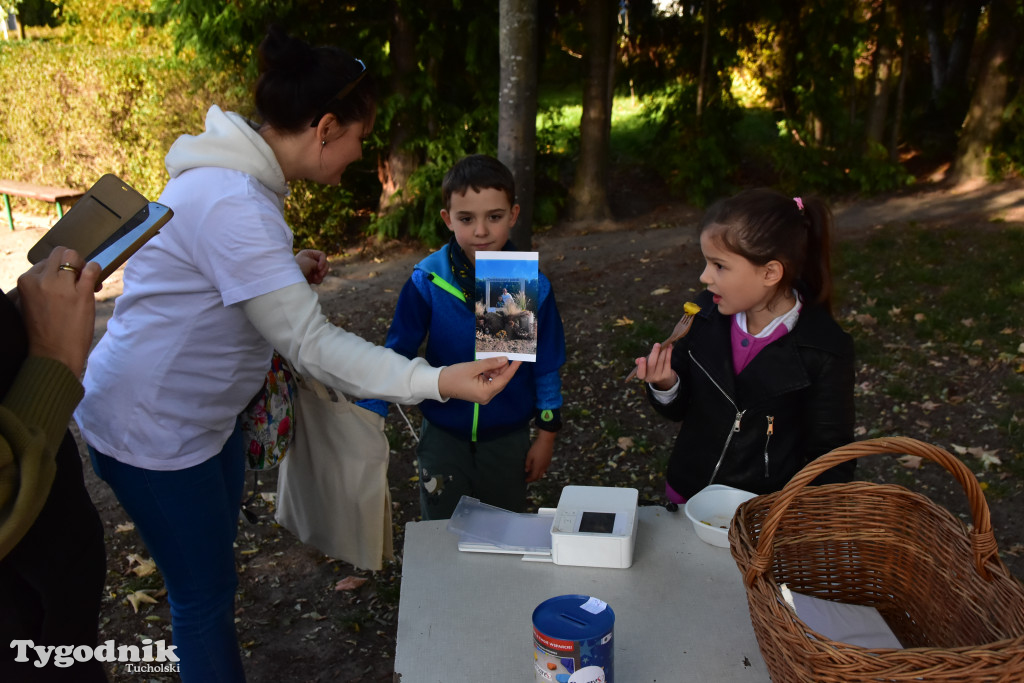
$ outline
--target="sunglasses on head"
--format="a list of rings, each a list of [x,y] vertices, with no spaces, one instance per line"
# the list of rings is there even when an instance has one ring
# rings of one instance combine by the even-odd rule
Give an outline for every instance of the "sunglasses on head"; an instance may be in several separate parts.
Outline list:
[[[322,111],[315,116],[310,126],[315,128],[323,117],[328,113],[327,108],[332,103],[344,99],[360,82],[365,77],[367,70],[365,63],[360,59],[354,57],[354,61],[358,63],[361,68],[360,72],[349,82],[334,96],[329,100]]]

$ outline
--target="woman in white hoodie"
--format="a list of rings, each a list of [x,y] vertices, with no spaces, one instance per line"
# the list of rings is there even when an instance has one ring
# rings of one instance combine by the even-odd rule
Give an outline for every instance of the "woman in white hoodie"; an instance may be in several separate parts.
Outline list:
[[[300,371],[352,395],[402,403],[459,398],[486,404],[508,381],[518,366],[499,358],[434,369],[421,359],[411,361],[328,323],[309,284],[320,282],[328,270],[326,258],[320,251],[292,252],[292,234],[282,215],[289,180],[303,179],[337,185],[347,165],[361,158],[361,144],[372,128],[376,107],[363,63],[332,47],[315,48],[272,29],[259,48],[261,74],[255,90],[255,105],[264,122],[257,124],[214,106],[207,112],[205,133],[178,138],[165,159],[171,178],[159,200],[174,210],[174,217],[130,260],[124,274],[124,289],[103,337],[90,357],[84,381],[86,396],[75,413],[98,473],[112,488],[146,544],[164,578],[172,614],[173,640],[183,681],[244,681],[234,625],[234,597],[237,581],[233,549],[243,485],[244,455],[235,419],[262,384],[274,347]]]

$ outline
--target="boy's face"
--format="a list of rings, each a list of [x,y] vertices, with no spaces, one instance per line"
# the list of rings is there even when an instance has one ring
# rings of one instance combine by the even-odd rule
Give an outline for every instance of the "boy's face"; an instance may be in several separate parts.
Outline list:
[[[441,210],[441,216],[447,226],[454,234],[457,242],[474,265],[477,251],[500,251],[508,240],[510,232],[517,219],[520,208],[518,204],[510,205],[507,195],[501,190],[488,188],[478,192],[471,188],[464,194],[452,193],[450,200],[450,209]]]

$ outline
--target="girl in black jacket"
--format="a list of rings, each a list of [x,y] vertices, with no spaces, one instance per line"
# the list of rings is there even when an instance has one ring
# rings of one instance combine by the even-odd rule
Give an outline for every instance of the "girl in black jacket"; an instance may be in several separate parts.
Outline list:
[[[854,355],[852,339],[832,317],[830,258],[831,213],[823,201],[788,197],[767,189],[747,190],[710,206],[700,226],[700,245],[707,264],[699,280],[708,287],[695,302],[701,307],[687,336],[672,345],[655,344],[647,357],[637,359],[638,378],[646,380],[650,402],[660,414],[683,423],[668,465],[666,491],[669,500],[680,504],[710,483],[724,484],[759,494],[777,491],[809,461],[854,439]],[[853,478],[853,460],[822,474],[817,483],[848,481]]]

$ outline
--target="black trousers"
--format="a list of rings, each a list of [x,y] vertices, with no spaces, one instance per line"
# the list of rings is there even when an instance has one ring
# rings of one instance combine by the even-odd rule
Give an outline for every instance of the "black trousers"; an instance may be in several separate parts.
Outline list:
[[[105,581],[106,563],[102,523],[85,486],[81,459],[73,437],[67,432],[57,455],[55,479],[44,507],[32,527],[14,549],[0,561],[0,681],[20,682],[69,681],[82,682],[107,681],[102,664],[94,660],[60,668],[54,666],[52,656],[45,667],[35,667],[35,652],[27,651],[29,662],[15,662],[16,650],[10,647],[11,640],[32,640],[35,645],[87,645],[94,648],[97,644],[100,607]]]

